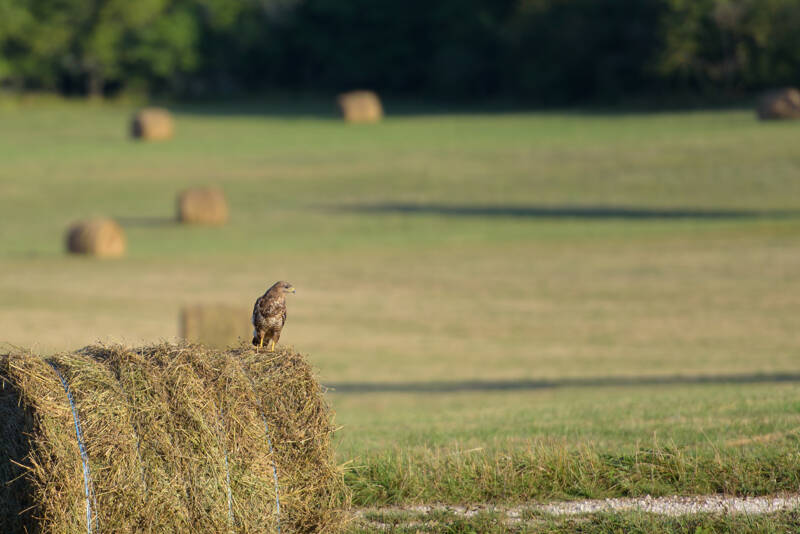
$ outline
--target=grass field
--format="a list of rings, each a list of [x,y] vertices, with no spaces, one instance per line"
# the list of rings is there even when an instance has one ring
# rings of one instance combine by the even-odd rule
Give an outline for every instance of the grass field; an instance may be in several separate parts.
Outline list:
[[[343,426],[336,439],[357,504],[440,502],[516,502],[532,499],[719,491],[751,495],[794,490],[800,485],[800,158],[800,123],[758,123],[749,111],[642,114],[564,113],[403,114],[367,128],[344,125],[324,113],[271,113],[273,106],[181,108],[174,142],[139,144],[126,138],[129,106],[55,102],[7,103],[0,107],[0,337],[1,341],[48,351],[71,349],[99,339],[134,343],[175,336],[182,304],[216,302],[247,307],[273,280],[288,279],[297,287],[282,340],[311,355],[323,381],[339,388],[330,396]],[[67,257],[62,251],[65,227],[75,219],[98,214],[119,217],[129,237],[129,256],[116,262]],[[232,223],[222,228],[184,228],[173,223],[175,192],[192,185],[221,185],[230,199]]]

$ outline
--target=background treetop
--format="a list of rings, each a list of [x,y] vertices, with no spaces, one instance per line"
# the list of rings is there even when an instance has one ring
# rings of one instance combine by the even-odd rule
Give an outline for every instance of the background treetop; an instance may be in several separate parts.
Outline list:
[[[568,103],[592,100],[617,101],[630,96],[673,92],[734,96],[768,87],[800,83],[800,2],[793,0],[442,0],[432,3],[419,0],[143,0],[0,0],[0,81],[9,88],[54,90],[70,94],[99,94],[134,88],[180,96],[264,90],[338,91],[359,86],[407,96],[475,99],[498,96],[543,103]]]

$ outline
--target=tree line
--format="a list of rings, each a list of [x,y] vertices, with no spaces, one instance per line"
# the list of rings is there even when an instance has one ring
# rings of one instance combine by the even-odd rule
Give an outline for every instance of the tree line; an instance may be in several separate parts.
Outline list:
[[[267,90],[335,91],[359,87],[406,96],[475,99],[506,97],[539,103],[565,103],[677,92],[700,95],[739,95],[765,88],[800,83],[800,0],[91,0],[0,0],[0,82],[5,88],[94,95],[130,90],[176,95],[210,95]]]

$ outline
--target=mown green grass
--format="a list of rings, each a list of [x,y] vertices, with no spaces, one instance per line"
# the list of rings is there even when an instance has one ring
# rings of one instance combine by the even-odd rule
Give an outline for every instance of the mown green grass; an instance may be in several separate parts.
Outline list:
[[[528,440],[564,440],[570,443],[591,443],[602,448],[631,454],[644,443],[673,443],[682,447],[701,447],[711,444],[744,446],[755,443],[766,444],[800,437],[800,385],[765,382],[752,384],[691,385],[569,388],[533,391],[468,392],[459,394],[377,394],[333,396],[336,407],[347,414],[357,415],[341,434],[339,443],[341,452],[352,458],[363,452],[377,453],[385,451],[389,442],[398,449],[412,451],[443,444],[463,452],[454,456],[469,456],[474,449],[499,452],[508,444],[525,445]],[[412,420],[409,413],[417,414]]]
[[[264,106],[185,106],[177,116],[177,138],[166,144],[135,143],[126,137],[130,105],[70,102],[6,103],[0,109],[0,340],[45,351],[72,349],[99,339],[137,343],[176,336],[180,306],[202,301],[246,307],[275,279],[288,279],[297,287],[282,340],[309,354],[327,384],[549,380],[654,376],[721,377],[717,383],[459,392],[330,394],[342,428],[335,440],[358,503],[455,502],[722,490],[754,495],[797,486],[797,383],[726,383],[725,376],[797,373],[800,346],[800,158],[797,123],[760,123],[747,111],[648,114],[512,113],[402,115],[370,127],[347,126],[322,113],[269,114]],[[117,262],[64,256],[62,235],[70,221],[98,213],[122,219],[129,241],[129,256]],[[175,192],[191,185],[223,186],[231,205],[231,224],[221,228],[185,228],[173,223]],[[671,453],[647,460],[660,475],[651,481],[634,460],[661,449]],[[537,466],[541,459],[565,459],[548,479]],[[680,470],[697,469],[697,475],[675,479]]]

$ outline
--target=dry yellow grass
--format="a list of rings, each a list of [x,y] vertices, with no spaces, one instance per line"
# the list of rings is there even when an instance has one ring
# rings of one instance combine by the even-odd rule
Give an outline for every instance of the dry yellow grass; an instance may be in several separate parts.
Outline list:
[[[282,341],[308,351],[328,381],[362,380],[367,369],[370,381],[483,378],[491,379],[652,374],[782,371],[796,369],[800,336],[792,321],[800,305],[800,249],[793,234],[774,235],[768,242],[756,231],[714,232],[703,237],[647,236],[619,241],[574,240],[568,244],[544,240],[421,248],[412,257],[395,250],[296,252],[277,258],[267,254],[243,262],[217,257],[211,262],[203,258],[138,260],[108,269],[103,264],[67,263],[55,274],[46,262],[27,263],[14,279],[0,280],[0,293],[15,308],[0,308],[0,337],[14,343],[49,350],[79,346],[101,339],[131,343],[180,335],[175,320],[188,294],[209,302],[239,302],[246,308],[264,286],[264,265],[278,273],[290,272],[299,294],[292,300]],[[43,324],[48,325],[47,336],[37,334]],[[241,328],[249,328],[249,317],[244,316]]]

